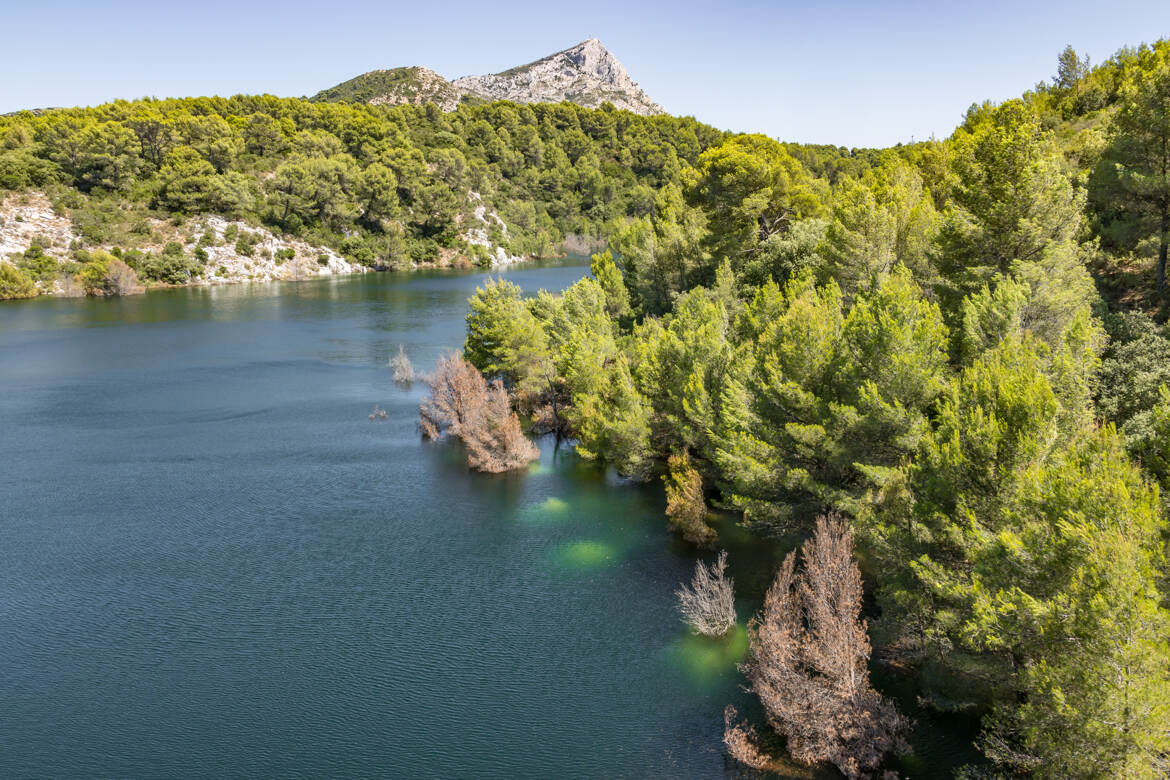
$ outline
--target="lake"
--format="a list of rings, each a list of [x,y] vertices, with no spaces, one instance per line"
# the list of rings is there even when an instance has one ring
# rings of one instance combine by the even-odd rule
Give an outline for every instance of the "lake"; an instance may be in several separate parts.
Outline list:
[[[0,777],[718,777],[737,774],[721,752],[723,706],[758,714],[735,667],[747,641],[742,631],[721,643],[692,637],[678,620],[673,592],[692,571],[696,553],[666,531],[661,486],[632,486],[542,437],[540,461],[525,473],[491,477],[469,473],[456,446],[422,442],[415,424],[422,387],[397,388],[386,364],[401,343],[419,371],[462,343],[467,297],[488,277],[484,272],[424,271],[257,285],[166,290],[120,299],[45,299],[0,304]],[[747,621],[784,550],[725,523],[722,532],[741,595],[740,622]],[[941,776],[968,752],[966,734],[919,718],[914,776]],[[528,292],[562,289],[589,272],[583,259],[503,271]],[[376,405],[388,411],[385,421],[368,419]]]

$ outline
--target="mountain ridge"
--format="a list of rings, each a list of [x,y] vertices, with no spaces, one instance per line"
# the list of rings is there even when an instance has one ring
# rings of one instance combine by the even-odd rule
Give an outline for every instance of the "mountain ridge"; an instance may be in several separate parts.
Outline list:
[[[552,103],[567,101],[594,108],[608,102],[617,108],[644,115],[666,113],[630,76],[622,63],[596,38],[590,38],[575,45],[531,62],[491,74],[463,76],[450,81],[434,71],[420,66],[413,66],[371,71],[317,93],[311,100],[326,102],[334,101],[370,103],[376,105],[423,104],[431,101],[445,111],[454,110],[461,102],[485,100],[509,100],[520,103]]]

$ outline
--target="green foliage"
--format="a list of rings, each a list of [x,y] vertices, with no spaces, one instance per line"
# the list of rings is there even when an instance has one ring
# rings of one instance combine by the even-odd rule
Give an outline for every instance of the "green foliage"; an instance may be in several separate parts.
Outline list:
[[[187,257],[182,246],[177,242],[169,242],[159,254],[147,254],[135,259],[131,264],[143,281],[174,285],[185,284],[191,277],[200,274],[202,266],[197,257]]]
[[[540,323],[523,300],[519,286],[502,279],[490,280],[469,300],[470,310],[467,316],[468,333],[464,346],[464,357],[490,379],[500,378],[528,395],[537,395],[551,389],[555,378],[548,338]]]
[[[616,230],[610,242],[620,256],[625,280],[632,302],[639,308],[649,313],[661,314],[668,310],[673,296],[703,281],[714,270],[710,257],[701,247],[705,231],[705,222],[700,209],[686,205],[679,186],[667,185],[653,198],[649,213]]]
[[[48,282],[53,280],[59,273],[59,266],[57,262],[52,256],[45,254],[41,246],[34,243],[16,260],[16,266],[35,281]]]
[[[867,171],[863,179],[845,179],[834,192],[832,215],[821,252],[825,257],[828,271],[846,291],[868,289],[880,275],[888,273],[899,263],[912,270],[919,280],[929,280],[933,273],[928,257],[935,236],[937,216],[930,192],[923,185],[922,178],[912,166],[894,157],[888,157],[880,167]]]
[[[991,757],[1011,767],[1033,769],[1039,777],[1160,777],[1170,728],[1170,618],[1153,583],[1165,564],[1162,549],[1163,522],[1156,489],[1144,483],[1111,428],[1084,435],[1071,447],[1024,474],[1019,491],[1002,516],[999,531],[973,544],[972,611],[963,631],[974,648],[1011,657],[1019,674],[1004,683],[1015,689],[994,710],[985,744]],[[1025,752],[999,753],[1005,735],[1017,736]]]
[[[234,247],[236,254],[246,257],[253,256],[255,247],[259,240],[257,234],[246,231],[240,231]]]
[[[785,233],[794,221],[821,215],[828,189],[805,171],[804,167],[777,142],[761,135],[734,136],[719,146],[705,151],[698,160],[697,178],[689,192],[692,202],[701,202],[708,214],[711,231],[710,243],[713,254],[735,259],[755,253],[770,236]]]
[[[1050,132],[1044,130],[1034,109],[1018,99],[970,116],[966,124],[955,133],[953,164],[957,180],[953,204],[944,215],[938,258],[939,268],[945,280],[939,291],[952,301],[994,283],[998,275],[1021,272],[1024,267],[1059,263],[1071,253],[1069,247],[1082,222],[1083,198],[1072,185]]]
[[[35,283],[19,269],[9,264],[0,262],[0,300],[5,300],[36,297],[38,293]]]
[[[752,521],[805,520],[829,507],[856,512],[866,492],[885,483],[925,431],[926,413],[944,386],[946,329],[937,306],[925,300],[907,271],[900,267],[847,308],[835,282],[817,288],[807,276],[791,282],[783,292],[773,284],[762,287],[741,318],[740,328],[746,335],[723,393],[717,460],[730,489],[730,500]]]
[[[143,246],[148,242],[127,228],[132,219],[149,229],[148,216],[168,216],[179,225],[189,216],[216,214],[312,239],[339,251],[346,239],[358,239],[346,253],[360,261],[398,267],[435,261],[444,250],[467,252],[459,233],[479,203],[504,217],[508,234],[495,237],[511,254],[556,255],[565,235],[604,236],[608,226],[645,215],[659,188],[681,185],[684,167],[695,165],[702,150],[720,141],[724,134],[688,119],[561,106],[500,103],[465,105],[446,115],[431,107],[342,104],[258,96],[229,98],[121,101],[103,106],[0,117],[0,188],[25,189],[58,185],[81,233],[90,244]]]
[[[1170,45],[1143,52],[1122,83],[1118,95],[1119,106],[1111,127],[1109,145],[1094,173],[1091,185],[1094,212],[1102,236],[1114,246],[1132,248],[1143,238],[1153,236],[1158,247],[1156,290],[1161,293],[1165,286],[1166,265],[1170,243]]]
[[[607,251],[600,254],[593,255],[591,261],[591,271],[605,293],[607,314],[612,318],[619,321],[629,316],[631,312],[628,292],[621,274],[614,262],[611,252]]]

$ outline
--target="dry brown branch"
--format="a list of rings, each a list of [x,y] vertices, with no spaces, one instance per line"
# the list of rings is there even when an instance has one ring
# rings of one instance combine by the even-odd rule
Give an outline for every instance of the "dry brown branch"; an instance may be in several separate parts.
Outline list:
[[[457,354],[449,354],[439,359],[434,373],[425,379],[431,392],[420,405],[420,426],[425,436],[436,439],[447,433],[462,440],[467,450],[468,464],[473,469],[495,473],[521,468],[539,456],[539,450],[524,435],[517,415],[512,411],[507,392],[499,381],[488,383],[477,369]]]
[[[723,636],[736,624],[733,580],[726,577],[727,551],[721,551],[715,562],[708,566],[698,560],[690,587],[684,584],[676,592],[682,619],[697,633],[709,636]]]
[[[724,743],[733,759],[751,768],[763,771],[771,770],[779,772],[784,768],[776,759],[766,753],[759,747],[758,736],[754,728],[746,724],[740,723],[738,713],[733,705],[728,705],[724,711],[725,728],[724,733]]]
[[[411,385],[415,379],[415,372],[412,364],[405,352],[403,346],[399,345],[397,353],[391,357],[388,363],[389,367],[393,370],[393,379],[395,383],[402,385]]]
[[[907,721],[870,686],[866,664],[870,654],[865,622],[861,620],[862,582],[853,555],[852,531],[840,517],[818,517],[815,535],[803,545],[803,565],[799,575],[795,570],[796,553],[788,554],[766,596],[763,614],[749,625],[751,648],[743,670],[762,703],[771,727],[785,737],[793,759],[808,765],[827,760],[849,778],[868,776],[878,768],[886,751],[903,752],[908,748],[902,737]]]
[[[667,504],[666,513],[671,523],[687,541],[703,546],[713,546],[717,539],[717,533],[706,524],[707,510],[703,493],[701,476],[693,466],[688,455],[671,455],[668,461],[668,472],[664,476]]]

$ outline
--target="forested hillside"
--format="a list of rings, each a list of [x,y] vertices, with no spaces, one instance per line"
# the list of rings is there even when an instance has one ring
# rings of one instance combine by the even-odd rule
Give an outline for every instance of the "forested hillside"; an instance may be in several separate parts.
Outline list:
[[[593,273],[561,294],[525,298],[507,281],[492,282],[472,298],[464,355],[487,376],[502,378],[519,410],[579,441],[578,453],[603,461],[633,480],[664,480],[670,521],[690,541],[711,545],[717,538],[704,519],[711,507],[727,509],[762,536],[811,532],[816,517],[834,513],[848,518],[868,590],[875,598],[869,634],[884,660],[914,676],[921,701],[940,710],[970,712],[983,720],[979,744],[990,763],[971,774],[1024,774],[1042,777],[1164,777],[1170,766],[1170,615],[1167,611],[1166,512],[1160,490],[1170,484],[1170,345],[1162,322],[1170,197],[1170,44],[1123,51],[1096,69],[1066,49],[1056,77],[1019,99],[973,106],[950,139],[870,153],[790,146],[756,135],[725,137],[658,189],[651,207],[616,227],[609,252],[594,256]],[[872,716],[845,700],[823,720],[785,721],[785,689],[797,690],[782,637],[803,633],[801,612],[790,610],[791,558],[753,629],[749,680],[798,759],[831,761],[851,777],[878,770],[872,744],[844,748]],[[828,571],[822,552],[800,589],[813,627],[858,603],[817,596],[816,571]],[[737,757],[758,768],[772,765],[729,715],[727,744]],[[836,640],[869,649],[846,630]]]
[[[86,279],[86,288],[96,293],[116,289],[103,282],[116,254],[146,283],[183,283],[205,273],[207,247],[224,242],[224,235],[207,230],[205,217],[215,215],[341,253],[352,263],[398,269],[420,264],[466,260],[487,263],[499,247],[507,256],[547,256],[571,248],[601,244],[614,225],[651,213],[659,190],[674,184],[723,133],[687,118],[645,117],[605,107],[590,111],[568,103],[523,105],[502,102],[443,113],[435,105],[384,107],[262,97],[121,101],[93,108],[27,112],[0,118],[0,189],[14,191],[13,204],[31,192],[46,193],[57,213],[71,220],[77,238],[51,252],[35,240],[0,273],[13,280],[0,290],[3,297],[30,293],[30,282],[47,289],[57,277]],[[162,221],[171,223],[179,235],[168,238]]]
[[[1164,490],[1170,483],[1170,339],[1165,328],[1165,270],[1170,232],[1170,44],[1122,51],[1096,68],[1066,49],[1054,77],[1017,100],[974,105],[950,138],[883,150],[845,150],[721,132],[690,119],[556,105],[367,106],[260,97],[145,100],[0,118],[0,184],[12,204],[40,192],[77,230],[70,246],[31,244],[0,265],[0,297],[32,296],[65,279],[95,294],[117,294],[147,283],[187,283],[207,272],[208,251],[229,240],[252,252],[246,232],[208,229],[214,216],[333,251],[361,265],[396,268],[463,257],[486,263],[497,245],[510,255],[545,256],[573,247],[607,244],[587,277],[560,294],[526,298],[506,280],[490,283],[472,298],[464,356],[483,376],[457,368],[464,389],[492,388],[481,421],[512,420],[509,402],[537,427],[575,439],[580,454],[612,466],[629,479],[664,483],[670,521],[690,542],[713,544],[709,509],[725,509],[761,536],[809,533],[820,516],[843,516],[847,530],[823,521],[833,545],[806,545],[805,605],[791,610],[792,563],[770,601],[792,637],[830,600],[814,600],[816,571],[850,571],[816,564],[818,549],[856,550],[872,606],[868,633],[846,632],[854,662],[872,641],[884,660],[913,676],[921,702],[978,716],[987,766],[970,770],[1051,777],[1164,777],[1170,767],[1170,654]],[[752,684],[768,707],[770,690],[766,616],[753,626]],[[494,446],[529,447],[512,427],[487,424],[483,462],[510,468],[529,457],[495,458]],[[864,760],[827,749],[800,754],[858,776],[877,769],[872,747]],[[729,745],[750,742],[729,720]]]

